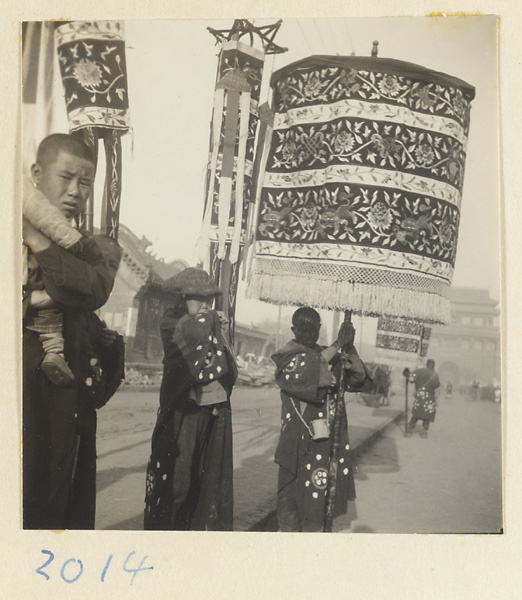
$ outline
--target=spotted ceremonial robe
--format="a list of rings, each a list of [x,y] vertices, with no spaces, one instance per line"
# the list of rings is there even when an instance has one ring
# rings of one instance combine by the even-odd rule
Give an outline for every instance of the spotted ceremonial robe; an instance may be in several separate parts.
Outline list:
[[[232,432],[230,396],[237,373],[233,357],[223,336],[216,311],[194,316],[176,314],[173,308],[165,314],[160,326],[165,351],[164,370],[160,393],[160,405],[151,444],[151,454],[147,469],[144,524],[145,529],[165,530],[180,529],[205,530],[231,530],[233,521],[232,450]],[[222,385],[225,401],[221,401],[223,396],[216,395],[216,404],[201,406],[190,396],[196,386]]]
[[[440,385],[439,377],[435,372],[425,367],[416,370],[411,376],[409,380],[415,384],[414,402],[412,408],[412,414],[413,418],[434,422],[436,415],[436,390]]]
[[[278,493],[284,495],[286,486],[294,486],[293,500],[294,505],[291,511],[299,522],[301,531],[316,531],[321,529],[323,523],[328,472],[330,459],[331,439],[315,441],[311,437],[310,422],[316,419],[327,419],[331,425],[334,409],[335,377],[321,354],[323,347],[316,345],[311,348],[292,341],[272,356],[276,366],[276,381],[281,389],[282,413],[280,437],[274,460],[279,466]],[[334,517],[347,513],[347,501],[355,499],[355,487],[349,450],[348,427],[345,406],[341,403],[341,422],[339,462]],[[347,388],[351,390],[360,387],[368,380],[366,369],[358,357],[354,355],[352,364],[346,373]],[[282,521],[284,517],[278,512],[281,530],[286,530]]]

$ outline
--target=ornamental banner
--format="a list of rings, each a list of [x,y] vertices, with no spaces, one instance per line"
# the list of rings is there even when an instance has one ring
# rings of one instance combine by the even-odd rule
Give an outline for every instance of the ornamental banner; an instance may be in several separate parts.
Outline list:
[[[53,24],[48,22],[23,22],[22,27],[22,108],[23,156],[24,168],[28,171],[35,158],[38,146],[41,140],[53,131],[53,90],[54,58],[54,31]]]
[[[252,197],[252,180],[256,131],[258,120],[260,92],[265,54],[260,50],[235,40],[227,40],[222,43],[213,109],[209,164],[207,175],[207,193],[202,232],[199,246],[200,260],[205,266],[210,261],[210,269],[214,277],[215,261],[224,259],[228,249],[230,263],[235,264],[239,261],[240,247],[244,243],[249,203]]]
[[[422,331],[421,338],[420,357],[423,358],[427,357],[429,347],[430,337],[431,339],[432,327],[423,326]]]
[[[104,127],[127,131],[129,127],[128,109],[127,76],[125,55],[124,24],[117,21],[72,21],[58,27],[55,32],[58,57],[63,84],[70,130],[72,132],[84,127]]]
[[[122,186],[122,153],[121,138],[130,128],[124,32],[124,23],[117,21],[74,21],[58,26],[55,32],[56,45],[65,97],[70,132],[81,138],[92,149],[97,161],[99,140],[103,138],[106,168],[101,220],[101,232],[117,240],[118,236]],[[78,225],[93,231],[93,206],[92,197],[78,220]]]
[[[348,310],[369,315],[387,315],[410,318],[429,323],[449,323],[451,306],[447,297],[455,262],[471,103],[475,89],[462,80],[406,62],[374,57],[313,56],[292,64],[274,73],[274,129],[257,218],[255,253],[248,295],[277,304],[307,304],[332,310]]]
[[[228,318],[230,338],[233,342],[239,269],[252,199],[252,184],[256,130],[259,116],[259,104],[265,52],[236,40],[224,40],[221,46],[211,128],[210,152],[208,162],[205,209],[199,244],[199,261],[224,291],[224,297],[216,299],[216,308],[224,310]]]
[[[377,325],[376,344],[376,356],[387,359],[387,361],[397,365],[408,365],[416,363],[421,347],[421,339],[424,327],[421,323],[415,322],[410,320],[387,317],[379,317]]]

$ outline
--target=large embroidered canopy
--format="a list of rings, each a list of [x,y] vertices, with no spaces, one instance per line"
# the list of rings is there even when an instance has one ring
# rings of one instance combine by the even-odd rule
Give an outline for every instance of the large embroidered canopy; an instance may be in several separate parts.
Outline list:
[[[424,322],[449,322],[450,311],[447,291],[451,283],[456,253],[470,108],[475,89],[459,79],[406,62],[383,58],[314,56],[280,69],[273,77],[275,121],[273,135],[258,211],[254,260],[248,295],[278,304],[308,304],[322,308],[351,310],[364,314],[414,318]]]

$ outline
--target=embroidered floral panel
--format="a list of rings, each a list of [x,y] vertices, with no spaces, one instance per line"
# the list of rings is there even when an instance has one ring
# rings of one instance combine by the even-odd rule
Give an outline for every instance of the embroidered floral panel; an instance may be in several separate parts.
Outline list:
[[[276,72],[273,77],[275,115],[272,142],[265,173],[256,229],[256,252],[249,294],[276,303],[313,304],[324,308],[347,309],[368,314],[385,314],[412,318],[427,322],[446,322],[450,316],[447,289],[451,282],[456,256],[470,110],[475,88],[456,78],[415,65],[389,59],[320,56],[303,59]],[[319,277],[321,290],[310,283]]]

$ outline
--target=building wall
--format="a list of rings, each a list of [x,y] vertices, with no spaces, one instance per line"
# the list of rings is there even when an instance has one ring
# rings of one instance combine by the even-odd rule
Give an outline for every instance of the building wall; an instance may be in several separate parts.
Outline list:
[[[253,354],[257,357],[269,357],[276,351],[275,335],[259,330],[254,327],[244,326],[246,325],[236,324],[235,333],[235,350],[236,356],[239,355],[244,358],[249,354]]]
[[[106,304],[97,312],[99,317],[106,322],[107,326],[116,330],[125,337],[126,349],[126,362],[160,363],[163,356],[163,351],[159,328],[160,320],[167,306],[172,305],[172,294],[164,290],[158,282],[163,282],[188,266],[185,262],[180,260],[167,263],[157,259],[145,251],[151,244],[144,237],[140,240],[127,228],[121,224],[119,242],[124,251],[111,294]]]
[[[113,328],[126,337],[135,336],[136,320],[137,312],[139,304],[136,295],[146,282],[146,278],[141,274],[130,268],[128,264],[122,261],[118,270],[113,289],[107,303],[98,311],[98,316],[105,321],[108,327]]]
[[[153,285],[148,285],[141,290],[137,297],[139,304],[139,309],[138,313],[134,339],[129,339],[129,345],[133,347],[128,359],[137,362],[147,362],[160,363],[163,358],[163,345],[160,332],[160,326],[161,320],[166,310],[174,304],[173,295]]]
[[[500,381],[501,347],[498,305],[485,290],[462,290],[456,289],[452,299],[454,314],[452,321],[448,326],[437,326],[433,328],[429,347],[428,356],[436,361],[439,374],[442,380],[460,384],[468,384],[473,380],[478,380],[484,384],[489,384],[495,379]]]
[[[448,326],[447,331],[437,331],[431,338],[428,355],[436,361],[441,378],[450,379],[456,383],[469,383],[473,378],[485,383],[489,383],[494,379],[500,380],[500,342],[498,329],[476,328],[470,331],[470,328]]]

